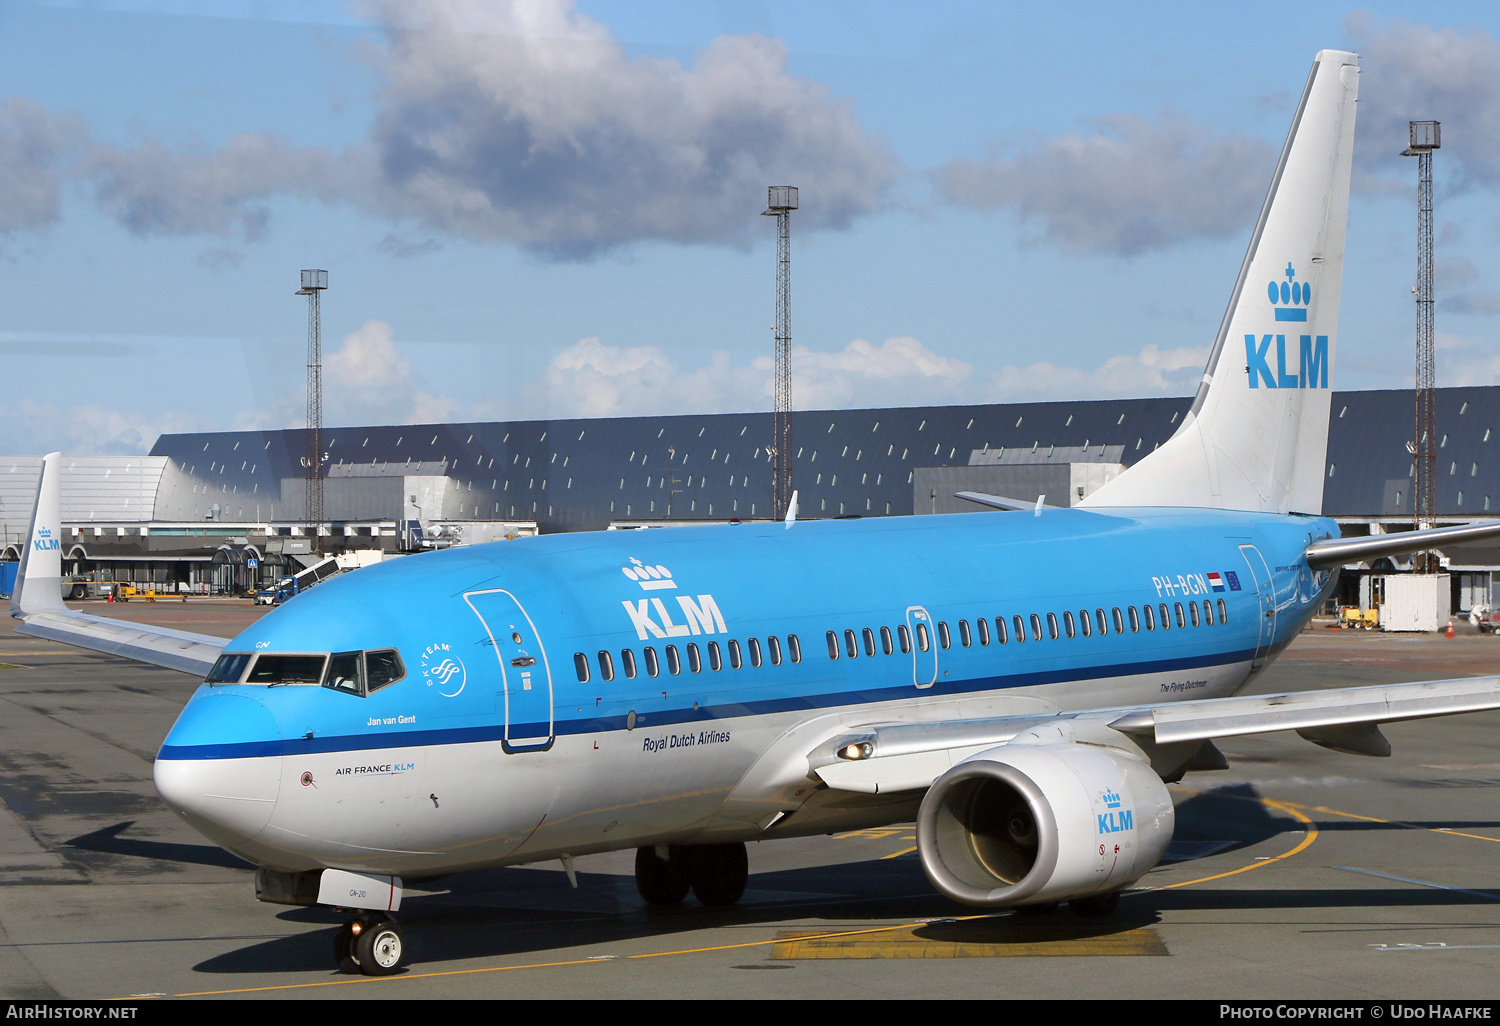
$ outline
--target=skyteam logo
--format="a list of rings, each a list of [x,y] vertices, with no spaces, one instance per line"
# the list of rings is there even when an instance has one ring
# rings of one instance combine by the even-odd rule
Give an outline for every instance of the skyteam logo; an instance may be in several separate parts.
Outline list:
[[[1296,280],[1293,265],[1289,262],[1285,272],[1286,280],[1281,282],[1272,281],[1268,285],[1268,296],[1275,309],[1275,320],[1280,321],[1290,321],[1303,322],[1307,320],[1307,306],[1311,300],[1311,285]]]
[[[443,697],[457,697],[466,684],[466,670],[461,659],[452,654],[449,643],[434,643],[424,649],[421,658],[422,675],[428,687],[435,687]]]
[[[39,527],[32,541],[34,551],[41,551],[60,550],[60,539],[53,536],[50,527]]]
[[[1133,829],[1133,810],[1123,808],[1121,795],[1109,788],[1099,794],[1099,800],[1108,811],[1097,815],[1098,832],[1102,834],[1128,831]]]

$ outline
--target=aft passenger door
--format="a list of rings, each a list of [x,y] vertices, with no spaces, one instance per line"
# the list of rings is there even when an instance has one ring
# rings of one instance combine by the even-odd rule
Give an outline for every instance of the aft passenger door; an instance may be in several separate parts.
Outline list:
[[[465,593],[464,598],[484,626],[496,655],[503,684],[505,716],[504,750],[509,753],[549,749],[553,740],[553,695],[550,668],[542,643],[530,618],[513,594],[501,589]]]
[[[929,688],[936,682],[938,671],[937,644],[933,622],[927,610],[920,606],[909,606],[906,611],[907,627],[912,640],[913,672],[914,685],[918,688]]]
[[[1252,662],[1252,670],[1260,668],[1264,663],[1266,654],[1274,639],[1277,613],[1274,582],[1268,565],[1263,556],[1254,545],[1245,544],[1238,546],[1246,563],[1258,595],[1258,634],[1256,650]]]

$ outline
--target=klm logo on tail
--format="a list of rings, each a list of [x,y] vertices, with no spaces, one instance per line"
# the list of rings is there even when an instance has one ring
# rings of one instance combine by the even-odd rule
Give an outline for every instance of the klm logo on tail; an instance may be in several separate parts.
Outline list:
[[[1245,334],[1246,368],[1250,388],[1286,389],[1291,388],[1328,388],[1328,335],[1299,335],[1298,342],[1297,366],[1295,372],[1289,374],[1287,363],[1287,336],[1283,334],[1263,334],[1259,339],[1253,334]],[[1306,321],[1312,291],[1311,285],[1295,280],[1295,269],[1289,261],[1285,272],[1287,281],[1268,283],[1268,296],[1274,308],[1276,321]],[[1274,372],[1270,362],[1270,351],[1274,342],[1276,350],[1276,364]]]
[[[36,551],[60,550],[60,539],[53,537],[50,528],[40,527],[32,541],[33,546]]]

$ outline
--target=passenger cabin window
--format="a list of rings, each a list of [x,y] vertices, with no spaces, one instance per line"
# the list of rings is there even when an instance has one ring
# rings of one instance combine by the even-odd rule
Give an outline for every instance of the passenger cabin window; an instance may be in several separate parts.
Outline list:
[[[951,638],[948,626],[945,621],[938,621],[938,637],[942,649],[947,650],[951,647]]]
[[[1042,633],[1041,620],[1038,614],[1034,613],[1030,615],[1030,620],[1033,640],[1040,641],[1042,637]],[[1056,635],[1055,622],[1054,624],[1053,634]]]
[[[1022,617],[1017,614],[1012,617],[1012,623],[1014,630],[1014,637],[1018,643],[1024,643],[1026,640],[1026,628]]]
[[[710,668],[716,672],[721,670],[723,666],[723,662],[720,647],[716,641],[712,641],[707,644],[708,659]]]
[[[862,637],[866,656],[873,657],[876,653],[876,649],[875,636],[873,630],[867,627],[862,630]]]
[[[897,633],[900,649],[903,654],[909,654],[912,650],[912,643],[909,629],[904,623],[897,626]]]
[[[1076,634],[1075,622],[1070,611],[1064,611],[1063,618],[1063,624],[1067,638],[1074,638]]]
[[[931,639],[926,624],[920,622],[916,624],[916,635],[918,647],[921,652],[926,652],[930,650],[931,646]]]
[[[770,658],[770,661],[773,666],[779,666],[782,660],[781,647],[777,636],[770,636],[767,640],[767,646]]]
[[[689,668],[694,674],[702,671],[702,663],[700,651],[696,643],[689,643],[687,646],[687,652]]]
[[[1088,637],[1092,635],[1092,626],[1090,614],[1087,610],[1080,610],[1078,615],[1081,629],[1084,636]]]
[[[1054,640],[1058,640],[1059,634],[1058,619],[1054,613],[1049,612],[1046,616],[1049,637]]]
[[[730,665],[732,669],[740,669],[742,666],[742,657],[741,648],[737,640],[730,640],[727,644]]]
[[[364,695],[361,668],[361,653],[357,652],[333,654],[329,659],[322,686],[336,690],[359,695]]]
[[[793,664],[799,664],[802,658],[800,646],[800,642],[797,636],[793,634],[788,634],[787,639],[788,653]]]
[[[996,639],[997,643],[1003,645],[1008,642],[1007,624],[1004,617],[995,617],[995,623]]]
[[[1188,608],[1192,627],[1196,627],[1200,626],[1199,610],[1196,603],[1190,602]]]
[[[1121,608],[1117,607],[1112,607],[1112,617],[1115,633],[1122,635],[1125,631]]]
[[[968,620],[962,619],[959,622],[959,634],[961,646],[967,648],[972,646],[972,637]]]
[[[673,675],[678,675],[681,671],[681,659],[676,645],[668,645],[665,650],[667,665],[669,672]]]
[[[238,683],[243,675],[253,656],[252,654],[222,654],[216,661],[206,677],[204,682],[209,684],[222,683]]]
[[[829,660],[837,660],[839,656],[838,638],[834,631],[829,631],[825,633],[828,650]]]
[[[845,645],[848,656],[852,659],[857,657],[858,653],[858,645],[856,636],[853,630],[846,629],[844,632]]]
[[[987,619],[981,617],[976,619],[976,625],[978,637],[981,646],[988,646],[990,643],[990,636],[988,623]]]
[[[759,668],[762,664],[762,655],[760,643],[756,638],[750,638],[747,643],[748,647],[750,664],[754,668]]]
[[[327,655],[284,655],[260,654],[257,659],[245,683],[273,685],[316,685],[322,682]]]
[[[1171,628],[1171,619],[1167,605],[1163,602],[1159,607],[1161,628],[1166,630]]]
[[[653,647],[647,646],[643,652],[644,662],[648,675],[653,678],[658,676],[660,671],[659,663],[656,651]]]
[[[1145,629],[1152,632],[1155,628],[1154,612],[1151,606],[1148,604],[1143,606],[1143,613]]]
[[[586,655],[583,652],[575,653],[574,659],[577,678],[580,683],[586,683],[590,680],[589,665]]]
[[[1212,604],[1207,599],[1202,603],[1203,613],[1203,618],[1205,625],[1213,626],[1215,621]]]
[[[633,650],[629,649],[624,649],[621,653],[622,668],[627,679],[634,679],[637,674],[637,670],[635,658]]]
[[[888,627],[882,626],[880,629],[882,651],[887,655],[892,655],[894,651],[894,642],[892,633]]]
[[[1220,624],[1227,624],[1228,620],[1227,615],[1227,608],[1224,600],[1222,598],[1217,600],[1218,619]]]
[[[614,674],[613,662],[609,652],[601,650],[598,654],[598,658],[600,669],[600,676],[603,681],[608,682],[613,680]]]
[[[1131,632],[1139,632],[1141,628],[1139,616],[1136,607],[1130,606],[1128,609],[1129,620]]]

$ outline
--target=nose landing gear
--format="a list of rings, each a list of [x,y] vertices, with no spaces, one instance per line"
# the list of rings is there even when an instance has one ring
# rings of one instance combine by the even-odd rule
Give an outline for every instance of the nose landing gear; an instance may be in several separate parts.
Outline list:
[[[385,976],[394,974],[404,965],[405,957],[404,935],[397,921],[388,915],[374,914],[364,916],[343,925],[335,935],[334,944],[335,959],[341,971],[353,975]]]

